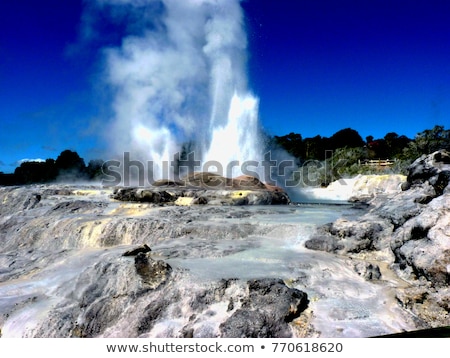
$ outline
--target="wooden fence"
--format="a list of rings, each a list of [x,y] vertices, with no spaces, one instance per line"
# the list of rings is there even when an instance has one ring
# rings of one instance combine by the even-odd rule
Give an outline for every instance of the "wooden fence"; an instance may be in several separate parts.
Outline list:
[[[359,160],[359,165],[369,166],[374,167],[388,167],[394,165],[395,161],[390,159],[378,159],[376,160],[367,160],[363,161]]]

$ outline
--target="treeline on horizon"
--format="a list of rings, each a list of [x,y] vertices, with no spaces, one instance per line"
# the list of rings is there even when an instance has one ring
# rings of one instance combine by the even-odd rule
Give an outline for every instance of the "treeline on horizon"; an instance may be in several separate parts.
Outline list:
[[[363,139],[357,131],[350,128],[346,128],[337,132],[330,137],[323,137],[319,135],[308,138],[302,138],[301,134],[291,132],[283,136],[274,136],[273,140],[275,144],[281,147],[293,156],[302,162],[310,160],[324,160],[328,158],[327,151],[341,151],[344,149],[360,149],[361,160],[382,159],[414,160],[423,154],[428,154],[440,149],[445,149],[450,150],[450,130],[446,130],[444,126],[436,125],[434,128],[425,130],[417,134],[414,139],[392,132],[387,133],[383,138],[375,138],[370,135]]]
[[[0,172],[0,185],[19,185],[58,182],[89,181],[93,181],[100,180],[103,176],[102,166],[104,161],[100,159],[96,160],[92,160],[86,165],[84,159],[80,157],[77,152],[68,149],[61,152],[59,156],[55,159],[47,159],[44,161],[23,161],[15,170],[13,174],[5,174]]]
[[[396,165],[385,169],[391,172],[404,173],[411,162],[423,154],[429,154],[437,150],[443,149],[450,150],[450,130],[446,130],[443,126],[437,125],[430,129],[424,130],[416,135],[414,139],[392,132],[387,133],[383,138],[375,138],[369,135],[364,140],[356,130],[349,128],[342,129],[329,137],[323,137],[319,135],[309,138],[303,138],[300,134],[292,132],[283,136],[268,136],[266,142],[267,150],[282,148],[296,159],[299,167],[313,161],[345,161],[340,170],[341,176],[348,176],[367,173],[380,170],[375,168],[360,167],[360,163],[372,159],[388,159],[396,161]],[[100,181],[105,175],[102,169],[104,161],[100,159],[92,160],[86,165],[84,160],[77,152],[66,149],[55,159],[47,159],[43,161],[26,161],[21,163],[11,175],[0,172],[0,185],[20,185],[41,183],[85,181]],[[328,184],[329,180],[324,176],[321,184]],[[187,147],[183,146],[182,154],[187,151]]]

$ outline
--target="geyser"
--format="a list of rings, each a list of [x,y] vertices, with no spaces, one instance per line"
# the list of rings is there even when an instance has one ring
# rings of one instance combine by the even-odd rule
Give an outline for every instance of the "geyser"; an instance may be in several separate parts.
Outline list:
[[[112,91],[113,128],[110,132],[109,142],[113,144],[113,152],[121,157],[124,152],[129,152],[134,160],[153,161],[153,178],[158,179],[165,175],[162,164],[172,161],[176,153],[181,151],[183,143],[193,143],[191,148],[195,153],[195,158],[203,164],[209,161],[218,162],[217,169],[226,168],[230,162],[258,161],[262,160],[258,118],[258,101],[248,90],[246,71],[247,44],[244,15],[239,0],[97,0],[97,5],[104,10],[102,14],[114,14],[115,18],[128,19],[127,30],[120,46],[105,48],[106,84]],[[233,176],[241,174],[240,166],[234,166]]]

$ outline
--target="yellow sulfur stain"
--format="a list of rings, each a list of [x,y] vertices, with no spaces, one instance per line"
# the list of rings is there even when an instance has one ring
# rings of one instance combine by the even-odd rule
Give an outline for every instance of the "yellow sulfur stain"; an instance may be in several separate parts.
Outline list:
[[[98,195],[98,190],[78,189],[80,190],[77,190],[73,191],[73,194],[79,196],[97,195]]]
[[[193,204],[194,198],[190,197],[178,197],[176,201],[175,200],[175,205],[182,206],[189,206]]]
[[[232,192],[230,196],[232,199],[236,199],[246,197],[253,192],[249,190],[245,190],[243,191],[236,191]]]
[[[148,204],[126,203],[120,205],[114,209],[109,212],[108,214],[114,216],[143,216],[149,213],[153,208]]]

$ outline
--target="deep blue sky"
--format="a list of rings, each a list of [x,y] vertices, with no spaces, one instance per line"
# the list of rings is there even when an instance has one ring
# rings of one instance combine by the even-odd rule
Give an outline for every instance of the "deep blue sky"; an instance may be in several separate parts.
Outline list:
[[[436,124],[444,125],[448,129],[450,121],[450,1],[344,0],[248,0],[243,4],[248,20],[249,62],[249,79],[251,90],[260,100],[260,121],[271,135],[283,135],[293,131],[309,138],[316,135],[329,136],[341,129],[349,127],[358,131],[363,138],[369,135],[379,138],[392,131],[413,138],[415,134]],[[12,173],[19,160],[26,158],[55,158],[64,149],[76,150],[86,161],[98,157],[106,159],[103,144],[98,133],[104,130],[98,90],[98,49],[106,44],[120,43],[120,35],[111,30],[107,38],[91,39],[88,46],[81,45],[82,0],[6,0],[0,4],[0,171]]]

